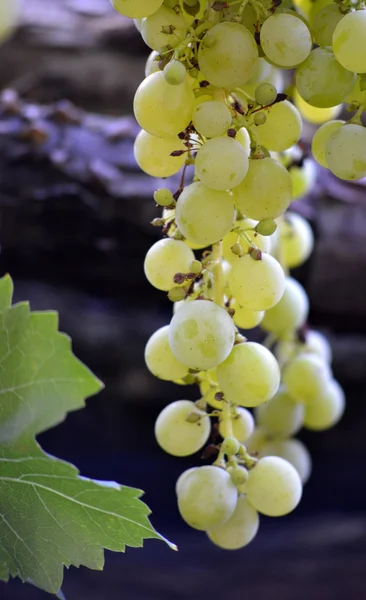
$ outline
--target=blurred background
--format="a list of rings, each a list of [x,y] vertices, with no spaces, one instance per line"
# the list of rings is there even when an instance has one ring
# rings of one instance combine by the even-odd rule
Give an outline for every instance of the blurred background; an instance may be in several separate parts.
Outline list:
[[[180,460],[165,455],[155,442],[152,426],[161,408],[174,399],[198,399],[195,388],[182,388],[155,379],[145,368],[143,355],[145,343],[154,330],[170,321],[172,304],[148,284],[143,275],[143,258],[160,233],[148,224],[158,214],[151,197],[157,183],[138,171],[131,151],[136,128],[131,113],[133,93],[144,75],[144,64],[149,52],[132,24],[114,12],[107,0],[24,0],[17,33],[0,48],[0,89],[14,89],[24,102],[19,115],[17,95],[3,91],[0,102],[0,271],[14,277],[16,300],[29,299],[33,309],[57,309],[60,314],[61,329],[72,336],[75,353],[107,384],[104,392],[88,401],[86,410],[69,415],[65,423],[39,438],[46,451],[76,464],[86,477],[115,480],[144,490],[155,527],[179,546],[178,554],[156,541],[147,542],[143,550],[127,550],[125,555],[107,553],[105,573],[72,569],[66,574],[63,590],[68,600],[200,600],[204,598],[307,600],[365,600],[366,578],[366,192],[365,182],[346,184],[318,169],[317,183],[310,197],[297,201],[297,209],[310,220],[316,237],[315,251],[310,260],[294,274],[308,290],[312,307],[310,323],[328,335],[334,352],[334,372],[347,393],[347,411],[336,429],[320,433],[301,432],[300,437],[310,449],[314,461],[312,477],[305,487],[303,501],[294,514],[279,520],[263,519],[259,535],[247,549],[233,553],[221,551],[182,522],[177,511],[174,489],[176,479],[185,468],[200,463],[200,456]],[[47,594],[15,581],[0,585],[0,600],[46,600]]]

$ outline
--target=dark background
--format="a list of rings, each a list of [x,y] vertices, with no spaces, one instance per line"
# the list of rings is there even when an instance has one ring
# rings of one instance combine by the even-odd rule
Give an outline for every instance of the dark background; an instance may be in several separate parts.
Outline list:
[[[129,116],[134,91],[142,77],[147,52],[133,26],[110,10],[108,0],[27,0],[23,5],[21,26],[16,36],[0,49],[0,87],[14,87],[26,101],[49,105],[67,97],[86,112],[102,114],[63,125],[34,108],[37,128],[47,132],[48,140],[41,148],[17,137],[24,120],[3,114],[0,120],[0,272],[10,272],[14,280],[16,300],[29,299],[33,309],[57,309],[60,313],[60,328],[73,337],[75,353],[106,383],[106,390],[88,401],[86,410],[69,415],[65,423],[40,437],[41,444],[49,452],[77,464],[84,476],[113,480],[144,489],[155,527],[180,547],[177,554],[160,542],[149,541],[141,551],[128,549],[125,555],[107,553],[105,573],[72,569],[65,576],[63,590],[69,600],[161,600],[186,600],[238,598],[297,600],[363,600],[366,596],[366,503],[365,499],[366,429],[366,186],[340,183],[321,170],[312,196],[298,204],[298,209],[309,217],[316,236],[315,254],[296,274],[308,290],[312,306],[310,323],[325,332],[333,344],[335,374],[347,392],[347,411],[340,425],[325,433],[302,432],[300,437],[310,449],[314,463],[313,475],[305,488],[302,503],[293,515],[282,519],[263,519],[258,537],[247,549],[233,553],[221,551],[183,523],[177,512],[174,489],[176,479],[185,468],[199,463],[199,457],[178,460],[164,454],[155,443],[152,424],[162,407],[175,398],[198,398],[195,388],[183,388],[155,380],[144,367],[143,348],[151,333],[171,319],[171,305],[163,294],[151,288],[143,276],[143,257],[159,233],[148,224],[157,213],[151,198],[155,183],[138,172],[132,157],[134,126]],[[0,587],[1,600],[44,600],[47,594],[15,581]],[[53,151],[62,149],[67,155],[66,163],[56,163]],[[28,103],[21,110],[30,112]]]

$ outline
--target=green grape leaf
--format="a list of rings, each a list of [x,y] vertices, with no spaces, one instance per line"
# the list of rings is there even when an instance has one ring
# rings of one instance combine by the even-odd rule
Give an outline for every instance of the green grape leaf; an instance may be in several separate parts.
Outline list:
[[[83,407],[86,398],[98,392],[103,384],[72,354],[70,338],[58,331],[58,316],[54,312],[32,313],[26,302],[11,306],[13,286],[9,276],[0,279],[0,579],[6,581],[11,577],[19,577],[49,592],[58,593],[62,583],[63,567],[83,565],[93,569],[103,569],[105,549],[123,552],[126,546],[141,547],[144,539],[154,538],[162,540],[176,548],[154,530],[148,519],[149,509],[140,499],[141,491],[111,482],[99,482],[81,477],[74,466],[45,454],[34,439],[37,434],[61,422],[68,412]]]

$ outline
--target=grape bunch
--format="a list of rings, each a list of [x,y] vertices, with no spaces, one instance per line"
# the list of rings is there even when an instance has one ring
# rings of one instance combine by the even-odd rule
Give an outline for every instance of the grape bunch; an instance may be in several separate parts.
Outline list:
[[[145,353],[146,366],[156,377],[182,386],[197,385],[200,394],[196,402],[184,399],[169,403],[157,418],[154,432],[159,446],[172,456],[183,457],[202,451],[207,464],[186,470],[175,484],[180,515],[191,527],[206,532],[211,541],[224,549],[239,549],[250,543],[259,529],[259,515],[284,516],[296,508],[311,470],[311,458],[304,444],[293,437],[304,427],[318,432],[337,424],[345,408],[344,393],[331,372],[331,349],[325,337],[308,326],[309,301],[304,289],[291,275],[291,270],[306,262],[315,242],[310,224],[289,205],[308,192],[314,182],[317,170],[301,138],[303,118],[319,125],[312,142],[313,157],[340,179],[355,180],[366,177],[366,131],[361,120],[366,103],[366,11],[353,0],[295,0],[295,6],[284,0],[111,0],[118,12],[133,19],[143,38],[152,51],[146,63],[146,77],[135,94],[134,113],[141,128],[134,145],[135,160],[144,172],[161,180],[178,174],[179,186],[158,182],[154,199],[162,214],[152,224],[162,228],[162,238],[147,252],[144,267],[149,284],[166,293],[174,308],[171,322],[154,333],[147,343]],[[265,335],[263,344],[247,340],[247,332],[259,326]],[[348,122],[335,119],[344,103],[353,115]]]

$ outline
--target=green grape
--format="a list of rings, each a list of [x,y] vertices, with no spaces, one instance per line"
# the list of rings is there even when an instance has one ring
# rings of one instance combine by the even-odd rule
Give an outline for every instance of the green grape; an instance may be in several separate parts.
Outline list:
[[[256,427],[251,435],[245,442],[247,450],[251,455],[255,455],[260,456],[261,454],[261,450],[264,445],[268,440],[267,433],[261,427]]]
[[[284,100],[275,104],[264,110],[267,117],[266,121],[258,130],[258,139],[260,144],[272,151],[281,152],[296,144],[300,138],[302,130],[302,122],[300,113],[295,106],[288,101]]]
[[[268,59],[279,66],[287,68],[296,66],[303,62],[307,57],[311,51],[312,43],[311,35],[309,30],[305,23],[299,17],[292,14],[280,13],[276,13],[267,18],[263,24],[261,30],[261,46]]]
[[[222,443],[222,451],[228,456],[234,456],[239,452],[240,446],[239,442],[238,441],[235,437],[231,436],[224,439]]]
[[[227,521],[234,512],[237,502],[237,489],[231,480],[230,476],[227,472],[220,468],[215,466],[203,466],[195,469],[188,474],[183,480],[179,486],[178,495],[178,507],[181,515],[188,525],[196,529],[204,531],[208,530]]]
[[[310,159],[305,159],[301,167],[294,165],[289,169],[289,171],[293,186],[293,200],[301,198],[310,192],[316,180],[317,173],[314,162]]]
[[[264,106],[269,105],[273,103],[277,96],[277,90],[275,86],[269,83],[262,83],[256,88],[255,93],[255,99],[257,103]]]
[[[264,112],[259,112],[254,115],[254,124],[258,126],[263,125],[266,121],[267,118]]]
[[[157,204],[163,207],[167,207],[173,204],[174,202],[174,198],[172,193],[169,189],[165,188],[160,188],[154,192],[154,199]]]
[[[236,465],[237,466],[234,466],[228,467],[227,471],[230,475],[231,479],[233,482],[237,487],[242,486],[244,485],[248,478],[248,470],[244,467]]]
[[[247,97],[254,100],[256,90],[260,84],[269,84],[273,86],[278,90],[283,90],[283,76],[280,70],[270,64],[262,57],[260,57],[257,62],[253,74],[249,80],[241,87],[241,91],[245,93]]]
[[[153,50],[150,54],[146,62],[145,69],[145,77],[147,77],[153,73],[161,71],[160,70],[159,65],[159,61],[155,59],[160,55],[157,51]]]
[[[10,37],[13,33],[17,25],[18,20],[20,13],[20,5],[19,0],[2,0],[0,4],[0,42],[3,42]]]
[[[195,97],[188,77],[185,82],[180,85],[172,86],[166,82],[163,72],[159,71],[148,76],[140,85],[135,95],[134,104],[134,109],[135,117],[142,129],[153,135],[160,137],[170,137],[176,135],[185,129],[189,124],[191,120],[195,104]]]
[[[171,350],[169,342],[169,326],[165,326],[157,330],[150,338],[147,343],[145,350],[145,362],[150,372],[157,377],[164,380],[171,381],[184,378],[188,373],[188,367],[182,364],[176,359]]]
[[[238,131],[235,138],[243,147],[246,151],[248,156],[250,155],[251,145],[250,135],[249,135],[248,131],[245,127],[241,127]]]
[[[341,120],[332,120],[328,122],[321,125],[315,133],[312,140],[312,152],[315,159],[321,166],[327,168],[328,166],[326,159],[326,147],[329,140],[330,136],[340,128],[345,122]]]
[[[292,196],[292,183],[291,178],[286,168],[273,158],[265,158],[261,159],[251,159],[249,162],[249,167],[247,175],[240,185],[233,189],[234,200],[238,210],[250,218],[259,221],[263,219],[273,219],[283,214],[291,202]]]
[[[307,103],[318,108],[329,108],[341,103],[348,97],[354,87],[356,80],[355,74],[341,66],[335,57],[330,48],[316,48],[311,52],[306,60],[297,68],[296,75],[296,86],[300,95]]]
[[[275,440],[269,441],[263,446],[261,451],[263,456],[277,456],[289,462],[297,471],[303,485],[307,482],[310,476],[312,468],[312,463],[310,453],[304,444],[300,441],[296,439],[288,439],[284,440]]]
[[[213,85],[220,88],[227,88],[231,89],[245,84],[251,76],[258,60],[258,50],[253,36],[246,27],[238,23],[230,22],[223,22],[212,27],[203,39],[199,49],[198,56],[199,68],[205,78]]]
[[[176,174],[183,166],[186,159],[186,155],[176,156],[172,157],[171,153],[175,151],[185,151],[186,149],[182,140],[177,137],[167,137],[161,138],[150,134],[141,129],[135,140],[134,147],[134,156],[137,163],[142,170],[153,177],[165,178]]]
[[[208,140],[200,149],[197,154],[195,164],[197,176],[205,186],[213,190],[224,191],[238,186],[244,179],[248,171],[249,161],[247,152],[239,142],[232,138],[226,136],[222,136]]]
[[[283,364],[295,357],[299,353],[309,353],[317,355],[327,363],[330,364],[332,360],[332,352],[331,347],[327,339],[320,332],[313,330],[308,330],[306,333],[306,342],[303,344],[294,339],[286,339],[278,341],[276,348],[276,356],[281,364]]]
[[[218,366],[217,373],[219,386],[223,391],[225,395],[225,399],[233,404],[248,407],[258,406],[272,398],[277,391],[280,383],[280,372],[278,364],[272,353],[263,346],[254,342],[247,342],[241,344],[235,345],[231,352],[225,361]]]
[[[244,496],[240,496],[234,512],[228,521],[209,530],[207,534],[210,540],[219,547],[228,550],[238,550],[248,545],[255,537],[258,531],[259,525],[259,517],[258,513]]]
[[[259,222],[256,226],[256,231],[259,235],[266,236],[271,236],[276,232],[277,228],[277,223],[272,219],[264,219]]]
[[[270,401],[257,407],[255,411],[256,422],[258,426],[264,429],[268,435],[277,438],[286,438],[295,434],[301,429],[304,419],[304,405],[294,402],[287,392],[282,386]]]
[[[186,187],[180,196],[176,208],[176,220],[178,228],[185,237],[192,242],[206,246],[215,243],[224,237],[231,229],[235,218],[235,211],[232,197],[229,192],[213,190],[206,187],[201,183],[197,182]]]
[[[330,381],[331,373],[328,365],[319,357],[314,354],[306,353],[301,353],[285,365],[283,372],[283,381],[287,389],[290,396],[296,401],[308,405],[315,405],[321,397],[324,389]]]
[[[263,311],[254,311],[244,308],[234,299],[231,303],[230,307],[236,311],[233,317],[234,322],[236,326],[242,329],[247,330],[257,327],[261,322],[264,316],[265,312]]]
[[[176,483],[175,490],[177,496],[178,496],[183,488],[184,484],[184,481],[186,481],[191,473],[195,471],[196,467],[191,467],[193,468],[188,469],[181,474]]]
[[[309,301],[306,293],[303,287],[299,282],[292,278],[288,277],[285,283],[285,290],[279,302],[272,308],[266,311],[260,326],[266,331],[281,336],[291,331],[297,330],[306,322],[309,311]]]
[[[172,403],[165,407],[158,417],[155,426],[155,436],[160,447],[169,454],[181,457],[193,454],[200,450],[206,443],[210,434],[211,428],[210,419],[207,414],[197,409],[196,405],[192,402],[187,400],[181,400]],[[200,420],[191,423],[187,418],[192,413]]]
[[[285,216],[279,223],[279,229],[280,237],[279,241],[281,261],[284,266],[290,268],[298,267],[306,261],[312,252],[314,245],[314,238],[312,230],[308,222],[302,216],[292,212],[288,212]]]
[[[189,273],[189,266],[195,258],[193,252],[184,242],[171,239],[162,239],[157,242],[151,247],[147,253],[144,264],[145,275],[151,285],[162,291],[169,291],[174,285],[174,276],[178,273]]]
[[[332,40],[334,31],[338,23],[343,17],[343,16],[339,9],[339,5],[335,4],[330,4],[320,10],[316,15],[313,22],[312,31],[315,43],[323,47],[332,46]]]
[[[233,413],[231,417],[231,426],[234,437],[240,442],[243,443],[251,436],[254,430],[254,419],[250,411],[242,407],[236,406]],[[230,429],[227,422],[225,420],[221,420],[219,424],[219,432],[222,437],[225,438],[229,435]]]
[[[288,461],[276,456],[268,456],[260,459],[253,469],[249,473],[249,477],[246,486],[247,497],[250,503],[261,513],[268,516],[276,517],[285,515],[293,511],[300,501],[302,494],[302,486],[300,478],[297,471]]]
[[[138,0],[138,2],[135,0],[110,0],[113,7],[119,12],[123,15],[130,18],[137,19],[143,18],[153,14],[155,12],[162,6],[163,0]]]
[[[341,418],[345,409],[345,398],[343,390],[337,381],[331,380],[323,390],[321,395],[318,399],[316,403],[306,407],[305,411],[304,426],[309,429],[318,431],[328,429],[334,426]]]
[[[356,84],[350,95],[347,99],[346,102],[350,104],[352,103],[356,103],[359,105],[366,103],[366,89],[363,89],[364,85],[361,76],[358,76],[356,80]]]
[[[172,351],[178,360],[192,369],[206,370],[214,368],[224,361],[231,351],[233,346],[235,335],[235,329],[232,320],[226,311],[214,303],[206,300],[197,300],[183,305],[174,316],[170,324],[169,339]]]
[[[195,128],[201,135],[208,138],[212,138],[224,135],[229,128],[232,122],[232,117],[229,109],[223,102],[215,101],[207,101],[197,105],[193,114],[192,121]]]
[[[293,98],[295,105],[301,114],[304,119],[310,123],[317,124],[321,124],[326,122],[331,119],[334,119],[340,112],[342,107],[340,105],[326,109],[322,108],[317,108],[312,106],[303,100],[295,88],[293,94]]]
[[[334,30],[332,43],[334,54],[341,65],[347,69],[356,73],[366,73],[366,11],[363,9],[348,13],[341,19]]]
[[[263,253],[261,260],[255,260],[248,254],[235,261],[229,276],[229,287],[235,299],[245,308],[256,311],[268,310],[277,304],[280,300],[284,292],[285,286],[285,276],[282,268],[278,262],[270,255]]]
[[[243,254],[249,251],[251,247],[251,244],[257,247],[263,252],[270,253],[271,246],[271,242],[270,238],[261,236],[254,231],[255,221],[248,219],[245,219],[235,222],[234,229],[239,228],[243,230],[252,229],[251,231],[246,231],[245,234],[251,243],[244,237],[239,235],[238,231],[231,231],[224,236],[223,241],[223,257],[232,265],[239,257],[233,253],[231,249],[235,244],[239,243],[242,248]]]
[[[348,124],[346,123],[330,135],[326,147],[326,159],[328,166],[332,173],[341,179],[348,180],[358,180],[366,177],[366,128],[357,124]]]
[[[174,47],[178,45],[185,38],[187,26],[182,16],[175,11],[162,5],[155,13],[148,17],[143,19],[141,25],[141,34],[143,39],[148,46],[154,50],[159,51],[165,46]]]
[[[180,85],[185,81],[187,74],[186,68],[185,68],[184,64],[177,60],[173,60],[165,66],[164,71],[164,75],[167,82],[171,85]]]

